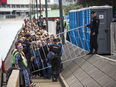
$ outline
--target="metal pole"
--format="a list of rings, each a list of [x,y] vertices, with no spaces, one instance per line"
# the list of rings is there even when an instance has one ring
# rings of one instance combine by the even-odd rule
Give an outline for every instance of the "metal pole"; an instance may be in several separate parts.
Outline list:
[[[31,2],[30,4],[30,21],[31,19]]]
[[[48,33],[48,18],[47,7],[47,0],[45,0],[45,4],[46,12],[46,29]]]
[[[35,15],[35,0],[34,1],[34,17]]]
[[[39,0],[40,8],[40,26],[42,30],[41,19],[41,0]]]
[[[37,12],[37,19],[38,17],[38,0],[36,0],[36,4]]]
[[[59,4],[60,16],[60,23],[61,27],[59,28],[61,28],[61,32],[64,32],[63,23],[63,15],[62,4],[62,0],[59,0]],[[65,44],[64,34],[61,35],[62,39],[62,44]]]
[[[33,13],[33,0],[32,1],[32,15]]]

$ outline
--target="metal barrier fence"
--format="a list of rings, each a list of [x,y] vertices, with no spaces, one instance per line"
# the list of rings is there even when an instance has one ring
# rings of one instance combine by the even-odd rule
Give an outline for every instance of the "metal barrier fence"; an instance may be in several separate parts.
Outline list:
[[[110,31],[111,34],[111,38],[110,36],[111,40],[111,54],[116,54],[116,23],[114,22],[112,22],[110,26],[111,32]]]
[[[64,36],[65,40],[66,43],[69,42],[70,44],[70,47],[69,44],[66,44],[65,44],[68,50],[64,50],[64,47],[62,46],[63,53],[63,57],[64,55],[66,59],[64,59],[61,63],[67,62],[72,60],[86,56],[87,51],[83,49],[83,53],[82,55],[80,51],[82,50],[78,50],[79,53],[77,54],[79,54],[77,57],[76,52],[77,50],[75,50],[74,46],[79,47],[79,46],[83,48],[85,48],[83,46],[81,37],[79,32],[78,33],[74,33],[74,31],[78,31],[84,26],[80,27],[77,28],[73,29],[72,29],[68,31],[62,32],[53,36],[48,36],[50,37],[45,38],[44,39],[39,41],[40,42],[36,41],[35,41],[37,48],[37,50],[39,54],[39,58],[41,62],[41,68],[38,63],[37,63],[37,67],[35,70],[34,64],[32,64],[33,70],[32,74],[33,73],[38,72],[38,71],[46,69],[51,67],[52,66],[48,63],[47,62],[47,66],[43,66],[45,65],[43,61],[43,59],[41,55],[40,48],[41,48],[44,54],[46,62],[47,60],[47,58],[46,53],[44,49],[44,45],[47,45],[48,51],[49,49],[49,45],[51,45],[54,37],[60,36],[58,37],[60,37]],[[35,59],[34,59],[36,62],[38,62],[38,58],[37,60],[36,55],[34,52],[34,49],[32,45],[32,50],[34,54]],[[71,52],[69,48],[72,48],[72,50],[74,53],[73,57],[70,53],[71,53]],[[49,43],[47,43],[46,39],[49,39],[47,38],[51,38],[50,39]],[[89,50],[89,45],[86,40],[85,38],[85,41],[87,43],[87,47]],[[70,58],[67,58],[66,54],[69,53]],[[42,46],[41,44],[39,48],[38,43],[42,43]],[[85,37],[85,33],[83,33],[84,37]],[[75,43],[73,43],[73,39],[72,41],[73,38]]]

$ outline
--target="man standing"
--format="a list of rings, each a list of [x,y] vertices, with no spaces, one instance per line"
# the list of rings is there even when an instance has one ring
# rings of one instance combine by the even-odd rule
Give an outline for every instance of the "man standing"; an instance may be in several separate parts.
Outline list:
[[[56,81],[57,83],[57,78],[59,77],[60,63],[60,54],[61,48],[58,44],[57,46],[57,39],[55,39],[54,38],[53,43],[54,44],[50,45],[50,51],[55,53],[54,59],[51,60],[52,71],[51,69],[52,80],[53,82]],[[56,74],[54,74],[54,71],[56,71]],[[55,77],[55,81],[54,79]]]
[[[70,41],[70,36],[69,35],[70,33],[69,32],[70,28],[69,19],[67,25],[67,29],[66,40],[69,41]]]
[[[85,25],[85,27],[89,27],[91,31],[90,36],[90,52],[86,55],[92,54],[97,54],[98,48],[97,38],[99,31],[98,30],[100,21],[98,17],[97,17],[95,12],[93,11],[92,10],[91,15],[92,16],[91,23],[89,25]],[[93,53],[93,49],[95,49],[94,53]]]
[[[59,34],[60,32],[60,22],[57,18],[56,20],[56,34]]]
[[[31,78],[31,67],[32,69],[31,65],[33,60],[33,57],[31,57],[31,46],[30,39],[31,41],[31,36],[32,35],[28,34],[24,37],[26,37],[26,39],[23,43],[22,46],[23,44],[23,51],[26,57],[28,66],[27,67],[29,75],[29,79],[30,77]],[[30,79],[30,82],[32,86],[35,86],[35,82],[34,84],[31,79]]]

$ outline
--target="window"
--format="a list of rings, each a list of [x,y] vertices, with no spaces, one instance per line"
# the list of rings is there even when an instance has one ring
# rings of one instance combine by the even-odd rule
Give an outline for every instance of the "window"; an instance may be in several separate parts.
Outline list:
[[[2,8],[2,5],[0,5],[0,8]]]
[[[7,5],[7,8],[10,8],[10,5]]]
[[[15,5],[12,5],[12,8],[15,8]]]
[[[25,8],[29,8],[29,5],[25,5]]]
[[[21,8],[24,8],[24,5],[21,5]]]
[[[20,5],[16,5],[16,8],[20,8]]]
[[[6,5],[2,5],[2,8],[6,8]]]
[[[45,5],[42,5],[42,8],[45,8]]]

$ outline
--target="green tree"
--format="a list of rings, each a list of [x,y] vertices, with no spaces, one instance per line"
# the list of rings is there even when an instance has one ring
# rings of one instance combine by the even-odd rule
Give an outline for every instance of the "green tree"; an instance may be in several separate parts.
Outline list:
[[[76,1],[76,3],[83,6],[83,7],[88,6],[102,6],[107,4],[108,5],[113,6],[113,9],[115,13],[116,11],[116,0],[77,0],[73,0]],[[72,0],[70,0],[72,1],[74,1]]]
[[[56,4],[52,5],[51,8],[52,10],[57,9],[59,9],[59,6]]]
[[[69,11],[72,10],[76,10],[80,8],[79,6],[75,5],[66,5],[68,6],[64,5],[63,4],[63,9],[65,13],[65,15],[69,15]],[[52,10],[59,9],[59,6],[56,4],[52,5],[51,8]]]
[[[63,6],[63,10],[64,8],[65,15],[69,15],[69,11],[72,10],[76,10],[80,8],[80,6],[73,5],[69,5],[67,6]]]

